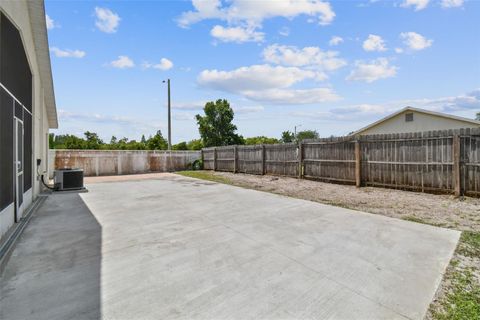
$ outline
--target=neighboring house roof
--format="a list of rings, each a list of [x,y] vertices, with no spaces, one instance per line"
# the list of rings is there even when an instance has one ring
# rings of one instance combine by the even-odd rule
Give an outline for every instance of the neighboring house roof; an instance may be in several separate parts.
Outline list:
[[[350,135],[355,135],[359,134],[380,124],[381,123],[386,121],[390,119],[407,111],[412,111],[430,115],[460,121],[471,124],[475,126],[480,126],[480,121],[475,120],[457,116],[438,112],[431,111],[423,109],[407,106],[392,114],[373,123],[354,132]]]
[[[58,120],[55,99],[52,75],[47,32],[45,10],[43,1],[27,1],[27,3],[30,19],[33,38],[39,70],[41,83],[44,90],[43,94],[47,112],[48,124],[50,128],[58,128]]]

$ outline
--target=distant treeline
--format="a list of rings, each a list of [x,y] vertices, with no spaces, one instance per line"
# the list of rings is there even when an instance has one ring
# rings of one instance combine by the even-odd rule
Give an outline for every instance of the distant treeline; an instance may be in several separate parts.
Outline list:
[[[73,149],[96,150],[167,150],[168,146],[168,142],[163,136],[160,130],[154,135],[150,135],[147,139],[144,134],[139,141],[126,138],[118,139],[113,135],[108,143],[99,138],[98,134],[93,132],[87,131],[84,133],[84,137],[79,137],[70,134],[58,135],[50,133],[49,139],[50,149]],[[318,132],[311,130],[299,131],[296,135],[289,131],[284,131],[280,139],[264,136],[260,136],[244,138],[240,135],[237,144],[242,145],[267,144],[286,143],[293,142],[297,140],[319,138]],[[202,139],[194,139],[189,141],[185,141],[172,145],[172,150],[200,150],[206,146]]]

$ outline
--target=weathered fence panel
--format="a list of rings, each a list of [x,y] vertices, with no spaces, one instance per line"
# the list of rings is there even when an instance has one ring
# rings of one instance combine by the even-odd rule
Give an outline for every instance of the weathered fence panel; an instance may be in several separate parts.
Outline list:
[[[209,170],[214,170],[214,155],[215,151],[214,148],[206,148],[202,150],[203,160],[203,165],[204,169]]]
[[[480,196],[480,129],[466,129],[466,132],[460,136],[461,161],[463,165],[461,175],[463,176],[462,183],[462,187],[465,192],[465,194],[473,196]]]
[[[255,174],[264,174],[264,164],[263,159],[264,149],[263,145],[250,145],[248,146],[237,146],[238,160],[238,172],[244,173]]]
[[[235,163],[235,147],[233,146],[229,146],[221,148],[217,148],[216,154],[216,158],[217,164],[216,170],[221,171],[228,171],[233,172],[235,168],[234,169]]]
[[[334,182],[349,183],[355,184],[356,180],[355,173],[355,141],[351,138],[333,138],[303,143],[303,166],[304,170],[303,177]]]
[[[232,146],[203,149],[204,165],[205,169],[256,174],[266,174],[315,179],[324,181],[353,184],[359,187],[363,185],[393,188],[426,192],[435,192],[461,194],[480,196],[480,128],[470,129],[451,130],[411,133],[371,135],[367,136],[351,136],[321,139],[288,144]]]
[[[298,156],[299,148],[298,144],[273,144],[271,145],[265,145],[265,174],[277,175],[286,176],[297,177],[299,173],[299,160]]]
[[[362,158],[362,179],[366,185],[389,187],[422,191],[433,191],[448,192],[454,190],[453,159],[453,131],[447,132],[437,132],[415,133],[365,136],[361,138]]]
[[[49,163],[52,173],[54,169],[69,168],[80,168],[84,170],[85,176],[115,175],[130,174],[153,172],[166,172],[190,169],[194,161],[200,160],[200,151],[156,151],[134,150],[50,150]]]

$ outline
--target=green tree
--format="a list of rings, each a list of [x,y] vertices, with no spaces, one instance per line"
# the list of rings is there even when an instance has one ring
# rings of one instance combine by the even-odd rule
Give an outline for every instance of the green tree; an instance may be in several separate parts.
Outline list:
[[[84,133],[86,140],[86,149],[96,150],[100,148],[104,143],[99,137],[96,133],[87,131]]]
[[[183,142],[181,142],[172,146],[172,149],[175,150],[188,150],[187,144],[184,140]]]
[[[296,138],[297,141],[299,141],[307,139],[318,139],[319,137],[319,135],[317,131],[313,130],[305,130],[297,133]]]
[[[160,130],[158,130],[156,134],[152,137],[148,137],[150,138],[146,141],[146,146],[148,150],[165,150],[168,148],[168,144],[166,140],[163,136]]]
[[[279,140],[275,138],[271,138],[264,136],[258,136],[254,137],[250,137],[245,139],[245,143],[246,145],[265,144],[272,144],[279,143]]]
[[[295,136],[292,132],[288,131],[283,131],[281,137],[281,142],[284,143],[290,143],[294,141],[295,140]]]
[[[55,149],[55,134],[53,133],[49,133],[49,149]]]
[[[207,102],[204,108],[204,116],[197,114],[196,118],[199,128],[200,135],[204,143],[205,147],[230,145],[239,144],[243,144],[243,139],[240,135],[236,134],[237,127],[232,122],[234,117],[234,113],[228,101],[224,99],[220,99],[215,102]]]
[[[56,148],[61,149],[88,149],[86,141],[84,139],[77,137],[73,135],[67,135],[56,136],[58,137],[58,143],[57,141],[55,142]]]
[[[188,150],[201,150],[203,147],[203,143],[201,139],[193,139],[187,143],[187,146]]]
[[[480,121],[480,112],[477,112],[476,115],[476,120]]]

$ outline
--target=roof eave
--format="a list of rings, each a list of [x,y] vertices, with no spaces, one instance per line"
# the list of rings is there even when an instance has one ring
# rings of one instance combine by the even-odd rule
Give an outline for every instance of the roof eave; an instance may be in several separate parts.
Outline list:
[[[49,128],[58,128],[58,118],[56,106],[53,81],[50,58],[46,23],[44,1],[27,1],[27,4],[30,18],[33,38],[42,87],[44,91],[44,98],[47,114],[48,124]]]

